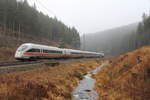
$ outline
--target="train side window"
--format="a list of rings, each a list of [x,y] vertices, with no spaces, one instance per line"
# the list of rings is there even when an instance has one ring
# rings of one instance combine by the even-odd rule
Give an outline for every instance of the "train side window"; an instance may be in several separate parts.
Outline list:
[[[43,50],[43,53],[50,53],[50,54],[54,53],[58,54],[62,54],[62,51],[49,50]]]
[[[40,49],[31,49],[26,52],[35,52],[40,53]]]
[[[50,51],[54,53],[62,54],[62,51]]]
[[[62,51],[59,51],[49,50],[49,54],[50,53],[62,54]]]
[[[49,51],[47,50],[43,50],[43,53],[49,53]]]
[[[81,53],[75,52],[71,52],[71,54],[83,54]]]
[[[40,49],[35,49],[35,53],[36,52],[40,53]]]
[[[33,52],[33,49],[31,49],[26,52]]]

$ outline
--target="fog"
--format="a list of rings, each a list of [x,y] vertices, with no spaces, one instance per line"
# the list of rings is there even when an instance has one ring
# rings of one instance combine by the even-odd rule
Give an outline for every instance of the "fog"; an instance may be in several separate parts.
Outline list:
[[[91,33],[108,29],[120,26],[125,25],[136,22],[139,22],[141,19],[142,14],[145,12],[149,12],[150,6],[150,1],[148,0],[28,0],[32,6],[34,2],[35,3],[37,7],[37,9],[52,17],[56,16],[56,17],[67,25],[71,26],[75,26],[81,34],[87,33]]]
[[[105,56],[112,56],[121,54],[129,51],[135,49],[134,40],[136,38],[135,36],[137,29],[138,23],[134,23],[129,25],[116,28],[104,31],[91,34],[86,34],[81,37],[81,49],[83,50],[99,52],[104,52],[105,54]]]

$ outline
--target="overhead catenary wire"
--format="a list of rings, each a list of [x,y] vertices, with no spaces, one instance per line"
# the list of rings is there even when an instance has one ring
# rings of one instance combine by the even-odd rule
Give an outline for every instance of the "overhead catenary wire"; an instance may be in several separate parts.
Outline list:
[[[46,2],[42,3],[43,1],[42,2],[39,0],[35,0],[36,4],[40,5],[41,7],[45,9],[48,13],[48,15],[51,14],[55,17],[58,17],[55,13],[44,5],[45,3]]]
[[[62,21],[60,17],[59,17],[51,10],[47,8],[44,4],[45,4],[47,3],[42,0],[42,2],[39,0],[34,0],[34,4],[39,5],[47,11],[47,14],[49,17],[51,13],[55,19],[56,18],[60,20],[61,21]],[[44,3],[43,4],[43,2],[44,2]],[[40,8],[39,7],[39,9],[40,9]],[[41,11],[42,11],[42,10],[41,9]],[[51,15],[51,17],[52,17],[52,16]]]
[[[46,10],[48,16],[50,16],[52,14],[52,16],[51,17],[57,18],[59,21],[61,21],[61,22],[63,21],[62,18],[56,14],[54,11],[51,10],[51,9],[47,8],[47,6],[45,6],[45,5],[47,1],[46,0],[42,0],[40,1],[40,0],[34,0],[33,2],[38,6],[38,5],[42,7],[42,9],[44,8]],[[39,8],[41,12],[44,12]],[[42,1],[42,2],[41,2]]]

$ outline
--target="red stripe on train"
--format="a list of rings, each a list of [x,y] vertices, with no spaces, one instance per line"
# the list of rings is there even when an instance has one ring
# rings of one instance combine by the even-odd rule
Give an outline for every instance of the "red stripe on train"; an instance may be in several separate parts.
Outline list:
[[[73,55],[73,54],[47,54],[47,53],[24,53],[24,55],[63,55],[63,56],[77,56],[77,55]],[[78,56],[80,56],[78,55]]]
[[[65,55],[63,54],[52,54],[40,53],[24,53],[24,55]]]
[[[94,55],[83,55],[71,54],[53,54],[41,53],[24,53],[24,55],[54,55],[58,56],[56,55],[67,56],[96,56]]]

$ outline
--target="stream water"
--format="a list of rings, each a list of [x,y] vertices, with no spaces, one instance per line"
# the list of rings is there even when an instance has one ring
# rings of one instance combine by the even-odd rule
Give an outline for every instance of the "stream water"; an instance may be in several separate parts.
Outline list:
[[[94,90],[96,80],[91,77],[92,75],[97,73],[97,71],[101,69],[103,66],[107,65],[107,63],[103,63],[105,64],[102,64],[96,68],[96,69],[89,72],[88,73],[88,74],[84,76],[83,80],[81,80],[79,85],[78,86],[73,92],[73,100],[96,100],[98,96],[97,92]]]

